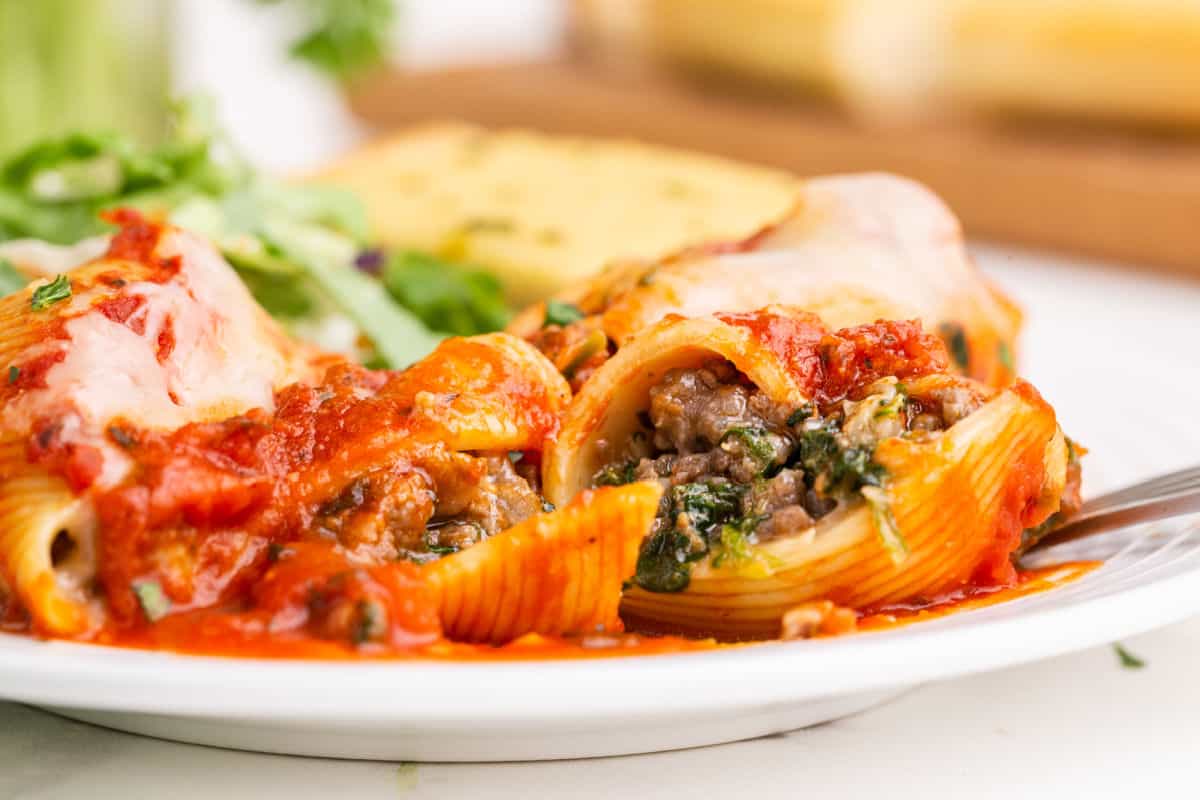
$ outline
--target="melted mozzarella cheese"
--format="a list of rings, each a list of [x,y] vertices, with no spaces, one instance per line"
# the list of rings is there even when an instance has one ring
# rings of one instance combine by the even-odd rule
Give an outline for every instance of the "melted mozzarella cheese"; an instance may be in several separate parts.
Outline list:
[[[100,448],[105,457],[99,485],[110,485],[124,476],[129,464],[122,452],[108,441],[104,428],[120,417],[139,427],[172,429],[194,421],[224,418],[257,407],[272,409],[274,390],[287,382],[307,377],[303,366],[295,370],[291,347],[271,320],[261,310],[228,264],[209,244],[190,234],[168,228],[154,252],[158,258],[179,257],[179,270],[163,283],[135,281],[116,289],[101,284],[79,293],[55,310],[65,318],[65,337],[36,343],[13,361],[20,364],[58,350],[64,357],[45,372],[44,386],[27,388],[6,405],[0,418],[8,430],[29,432],[38,421],[50,418],[60,424],[63,441],[85,442]],[[143,298],[136,311],[123,321],[112,320],[94,305],[115,296]]]

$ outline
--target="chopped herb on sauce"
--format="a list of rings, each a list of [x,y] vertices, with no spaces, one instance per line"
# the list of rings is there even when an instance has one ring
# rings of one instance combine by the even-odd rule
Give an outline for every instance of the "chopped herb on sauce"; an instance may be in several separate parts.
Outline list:
[[[566,326],[584,318],[585,314],[574,304],[556,300],[548,300],[546,306],[546,311],[543,326],[553,325]]]
[[[42,311],[54,304],[71,297],[72,291],[70,279],[65,275],[60,274],[52,281],[36,288],[32,295],[31,302],[31,308],[35,311]]]
[[[19,378],[21,373],[20,368],[14,365],[10,365],[8,371],[8,381],[9,385],[15,384]]]
[[[946,344],[951,356],[958,367],[964,372],[968,370],[970,365],[970,353],[965,330],[961,324],[952,322],[944,322],[939,327],[939,332]]]
[[[157,581],[139,581],[132,584],[131,588],[135,595],[146,619],[150,622],[156,622],[167,614],[170,608],[170,602]]]
[[[1114,651],[1118,658],[1121,668],[1134,670],[1146,667],[1146,662],[1142,659],[1129,651],[1120,643],[1114,643],[1113,646]]]

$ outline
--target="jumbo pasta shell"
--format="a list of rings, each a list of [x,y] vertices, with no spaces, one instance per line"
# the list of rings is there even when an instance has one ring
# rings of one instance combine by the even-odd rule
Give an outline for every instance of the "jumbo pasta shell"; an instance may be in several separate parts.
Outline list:
[[[671,369],[693,367],[717,356],[729,361],[778,403],[798,406],[808,399],[783,361],[748,328],[730,325],[716,318],[708,317],[683,320],[669,318],[634,338],[585,384],[566,412],[559,436],[547,446],[543,468],[544,492],[551,501],[560,505],[590,486],[594,475],[638,427],[638,413],[644,409],[649,391]]]
[[[253,300],[232,269],[209,244],[180,230],[129,218],[106,255],[72,270],[59,279],[68,287],[51,302],[34,302],[44,279],[0,300],[0,361],[7,373],[0,377],[0,581],[31,616],[36,629],[52,635],[75,635],[85,632],[98,619],[88,585],[94,571],[95,529],[91,489],[118,484],[131,466],[127,454],[108,436],[107,427],[117,417],[133,419],[145,427],[172,428],[191,422],[225,418],[256,406],[270,405],[276,387],[317,376],[322,357],[292,342]],[[48,456],[53,464],[33,463],[32,450],[50,451],[46,444],[58,449]]]
[[[504,332],[464,338],[452,338],[441,343],[431,354],[399,375],[386,391],[403,406],[409,406],[414,411],[408,427],[415,433],[425,431],[454,450],[512,450],[539,449],[543,440],[557,429],[559,417],[571,397],[570,387],[548,359],[528,343]]]
[[[622,584],[634,573],[639,545],[657,510],[661,489],[654,484],[640,483],[585,492],[562,509],[534,517],[479,544],[429,565],[424,570],[440,610],[445,636],[457,641],[503,643],[529,632],[552,635],[621,629],[618,608]]]
[[[1065,453],[1054,413],[1026,383],[1002,392],[958,424],[925,442],[895,438],[881,442],[874,457],[887,468],[886,500],[909,553],[900,559],[883,543],[871,508],[861,500],[822,519],[808,534],[768,541],[757,548],[771,568],[768,575],[749,576],[704,564],[694,570],[688,589],[677,594],[653,593],[635,588],[626,593],[622,612],[635,624],[735,639],[776,637],[783,614],[793,606],[823,598],[859,610],[949,592],[980,578],[1002,582],[1012,577],[1008,556],[1018,543],[1022,529],[1039,523],[1058,506],[1051,500],[1061,494]]]

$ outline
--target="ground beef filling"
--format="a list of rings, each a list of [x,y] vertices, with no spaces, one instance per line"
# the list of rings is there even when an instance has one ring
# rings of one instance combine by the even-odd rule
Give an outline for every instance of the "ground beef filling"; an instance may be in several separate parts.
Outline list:
[[[655,526],[642,548],[636,583],[651,591],[679,591],[687,586],[691,564],[705,557],[734,561],[752,556],[752,545],[778,537],[801,534],[865,485],[879,486],[886,476],[872,458],[876,444],[887,437],[935,435],[975,410],[984,400],[982,393],[967,381],[939,376],[933,381],[919,378],[911,388],[890,377],[875,381],[856,397],[821,408],[784,406],[773,402],[727,362],[715,360],[694,369],[673,369],[652,389],[641,427],[619,455],[594,476],[596,485],[622,484],[635,480],[656,480],[666,488]]]
[[[477,455],[454,453],[445,460],[421,469],[396,472],[379,471],[360,476],[318,511],[318,530],[336,537],[342,545],[361,556],[377,560],[404,559],[422,562],[469,547],[542,511],[544,503],[531,482],[507,454]]]

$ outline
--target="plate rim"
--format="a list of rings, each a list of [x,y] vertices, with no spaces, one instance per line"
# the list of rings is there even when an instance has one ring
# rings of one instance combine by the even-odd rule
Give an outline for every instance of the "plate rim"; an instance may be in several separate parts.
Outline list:
[[[268,719],[301,723],[419,724],[434,730],[453,726],[548,722],[567,719],[622,720],[667,714],[685,718],[943,680],[1027,663],[1107,643],[1200,614],[1200,563],[1100,595],[994,618],[971,616],[1063,590],[1063,586],[1003,603],[894,629],[813,641],[762,643],[714,651],[587,658],[474,662],[427,660],[370,662],[316,661],[189,655],[29,638],[18,634],[0,634],[0,698],[39,705],[199,718]],[[1099,576],[1100,569],[1067,586]]]

